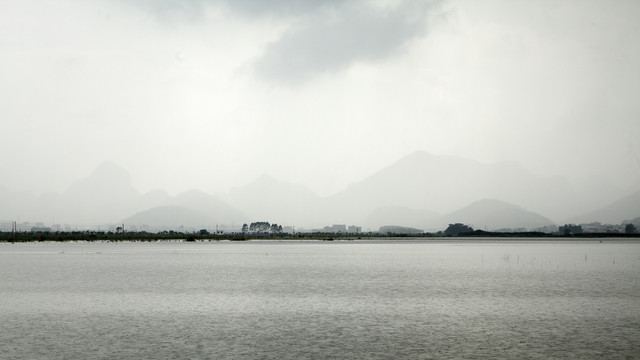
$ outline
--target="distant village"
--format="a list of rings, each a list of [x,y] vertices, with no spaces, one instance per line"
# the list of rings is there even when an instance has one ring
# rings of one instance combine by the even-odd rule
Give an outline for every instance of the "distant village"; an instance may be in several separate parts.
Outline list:
[[[93,234],[93,238],[98,239],[100,234],[107,239],[111,236],[128,234],[128,239],[133,239],[137,236],[166,238],[173,234],[176,238],[192,236],[210,238],[218,236],[240,236],[250,238],[300,236],[306,235],[365,236],[480,236],[484,234],[490,236],[516,234],[520,236],[574,236],[599,235],[613,236],[618,235],[640,235],[640,217],[618,224],[604,224],[597,222],[581,224],[568,224],[557,226],[547,226],[531,230],[522,228],[508,229],[501,229],[489,231],[475,229],[470,225],[460,223],[450,224],[446,229],[430,232],[410,227],[389,225],[381,227],[375,231],[368,230],[363,232],[362,227],[354,225],[335,224],[316,229],[297,229],[293,226],[284,226],[264,221],[238,226],[217,225],[211,228],[193,228],[182,226],[175,228],[162,228],[121,224],[117,225],[113,224],[93,227],[55,224],[48,226],[41,222],[30,222],[0,221],[0,232],[5,235],[0,237],[0,241],[6,241],[12,239],[17,239],[16,234],[21,234],[23,239],[56,240],[56,234]]]

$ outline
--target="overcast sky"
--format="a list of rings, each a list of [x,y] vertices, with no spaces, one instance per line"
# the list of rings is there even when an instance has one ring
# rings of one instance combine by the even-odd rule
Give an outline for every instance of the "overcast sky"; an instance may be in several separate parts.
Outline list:
[[[0,2],[0,162],[2,169],[1,185],[15,190],[61,191],[108,159],[129,170],[136,188],[143,192],[159,187],[175,193],[193,188],[214,192],[245,184],[265,173],[283,181],[302,183],[322,195],[334,192],[417,150],[465,157],[487,163],[514,159],[537,175],[587,176],[600,174],[625,187],[640,183],[640,1],[440,1],[382,0],[378,1],[142,0],[8,0]]]

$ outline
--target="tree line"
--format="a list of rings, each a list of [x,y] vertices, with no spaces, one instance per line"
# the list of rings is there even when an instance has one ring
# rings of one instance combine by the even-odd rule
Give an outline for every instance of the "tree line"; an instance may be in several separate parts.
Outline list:
[[[264,233],[279,234],[283,232],[282,226],[275,223],[271,224],[265,221],[259,222],[253,222],[249,225],[243,223],[242,229],[242,233],[245,234],[250,232],[253,233]]]

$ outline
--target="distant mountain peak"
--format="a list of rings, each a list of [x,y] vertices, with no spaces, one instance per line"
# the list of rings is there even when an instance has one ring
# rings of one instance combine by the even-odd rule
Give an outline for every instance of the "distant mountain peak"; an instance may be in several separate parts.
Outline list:
[[[287,184],[283,182],[268,174],[264,173],[248,184],[245,186],[252,187],[277,187],[286,185]]]
[[[252,188],[260,188],[268,186],[276,186],[282,183],[269,174],[263,173],[263,174],[245,184],[245,185],[233,187],[231,190],[232,193],[241,189]]]
[[[471,159],[463,157],[451,155],[437,155],[423,151],[416,151],[398,160],[394,163],[380,170],[379,172],[390,171],[388,170],[397,171],[416,169],[414,170],[419,171],[420,168],[431,167],[440,168],[446,166],[453,165],[458,167],[463,166],[475,166],[473,167],[481,166],[481,163]]]
[[[423,151],[416,151],[399,159],[394,163],[398,164],[396,163],[411,162],[422,162],[431,160],[437,157],[437,155],[434,155],[430,153]]]
[[[467,206],[467,208],[476,208],[489,209],[494,208],[492,209],[502,208],[506,209],[508,208],[516,210],[527,210],[519,206],[511,203],[496,199],[482,199],[472,203]]]
[[[122,167],[110,161],[105,161],[97,167],[86,177],[71,184],[66,192],[74,192],[83,189],[87,191],[92,190],[97,190],[107,188],[132,188],[132,181],[130,174]]]
[[[252,182],[241,187],[232,188],[223,198],[229,203],[250,215],[253,219],[267,219],[271,221],[288,224],[303,224],[310,219],[316,218],[313,214],[319,201],[319,197],[304,185],[280,181],[267,174],[264,174]]]
[[[122,167],[110,161],[103,162],[90,174],[89,178],[100,177],[119,178],[127,182],[131,182],[131,177],[129,173]]]
[[[272,176],[266,173],[261,174],[256,180],[262,182],[262,181],[275,182],[280,182]]]
[[[178,194],[174,197],[178,198],[185,197],[183,198],[200,197],[212,197],[212,195],[206,193],[200,190],[196,189],[189,189]]]
[[[132,186],[131,176],[125,169],[112,162],[103,162],[87,177],[71,184],[64,194],[67,201],[71,203],[96,206],[103,204],[126,201],[130,200],[136,197],[138,193]]]
[[[597,222],[619,224],[624,220],[636,217],[640,215],[640,190],[639,190],[622,197],[606,206],[579,216],[568,219],[567,222],[574,223],[586,223],[598,221]]]
[[[490,230],[494,230],[506,228],[525,228],[530,230],[546,226],[553,225],[553,221],[541,215],[514,204],[500,200],[494,199],[484,199],[473,202],[465,207],[451,213],[446,216],[449,223],[460,222],[467,224],[471,224],[477,228],[486,228]]]
[[[161,228],[176,229],[180,226],[195,228],[210,228],[217,224],[217,220],[210,216],[193,209],[183,206],[159,206],[139,212],[121,221],[126,224],[141,225],[146,225],[155,228]]]

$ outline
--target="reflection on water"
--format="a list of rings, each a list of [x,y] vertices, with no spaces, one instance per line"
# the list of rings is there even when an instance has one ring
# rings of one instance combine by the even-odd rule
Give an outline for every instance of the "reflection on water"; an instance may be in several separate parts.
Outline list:
[[[640,358],[640,242],[602,242],[495,241],[268,242],[69,244],[0,244],[0,332],[0,351],[3,359],[39,358],[58,359],[81,358],[463,358],[491,357],[516,358]]]

